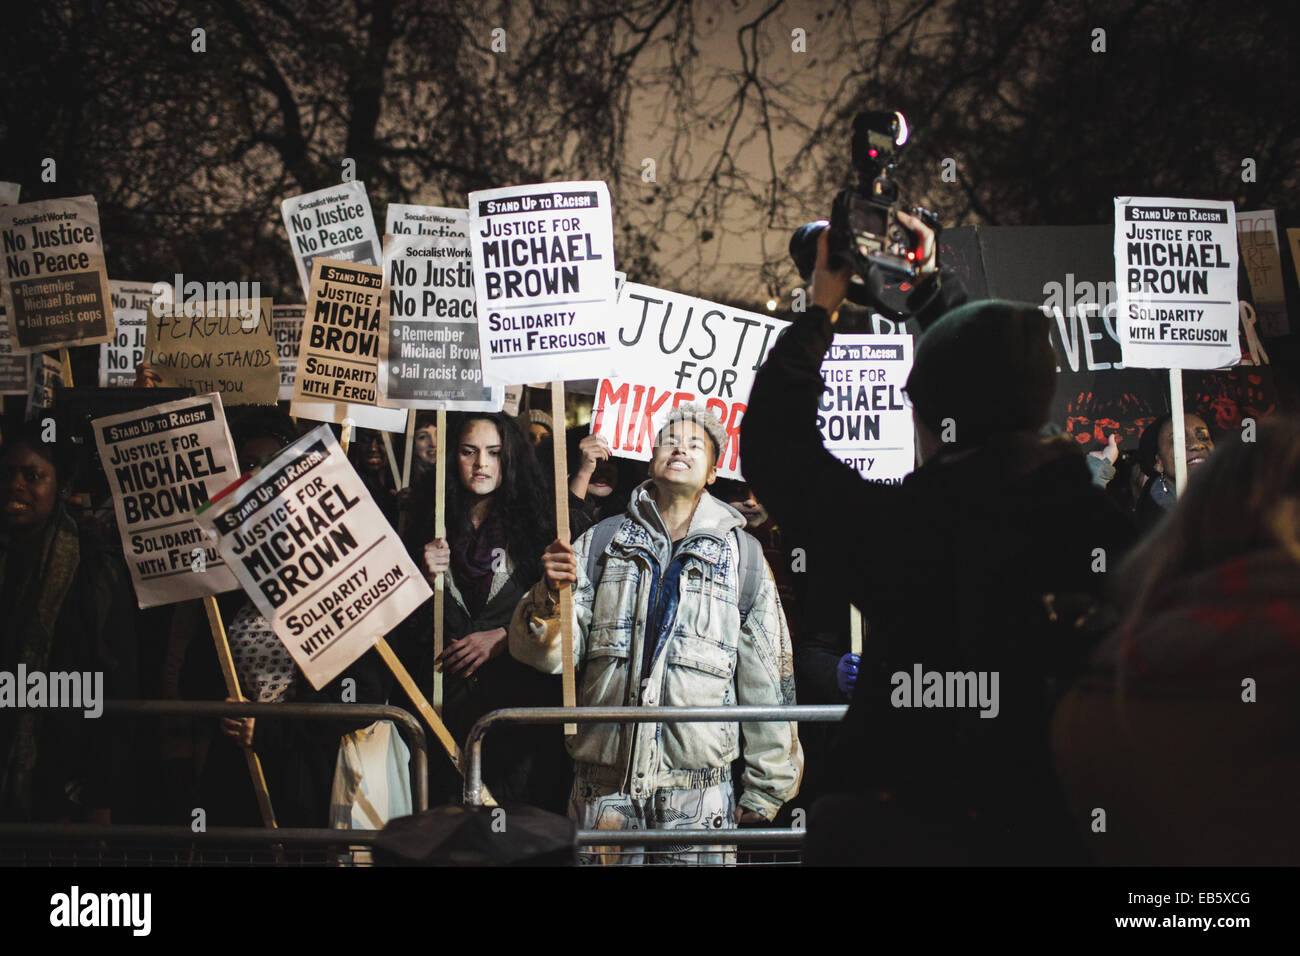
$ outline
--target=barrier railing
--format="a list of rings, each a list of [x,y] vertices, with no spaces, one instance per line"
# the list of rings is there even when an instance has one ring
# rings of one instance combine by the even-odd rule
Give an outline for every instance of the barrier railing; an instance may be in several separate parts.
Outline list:
[[[580,863],[640,863],[644,862],[768,864],[795,863],[806,833],[801,827],[732,829],[606,830],[577,830],[574,848],[589,847],[589,852],[579,854]],[[766,722],[837,722],[845,717],[846,705],[785,705],[781,706],[508,708],[490,712],[473,725],[466,740],[465,803],[470,806],[482,806],[482,752],[484,737],[493,726],[504,723],[550,724],[555,723]],[[716,852],[719,846],[734,848]]]
[[[184,826],[124,824],[47,824],[0,824],[0,867],[18,866],[128,867],[141,866],[212,867],[285,867],[369,865],[369,860],[363,856],[376,841],[381,831],[316,828],[211,827],[196,831]]]
[[[155,700],[109,700],[104,703],[104,716],[117,717],[147,716],[228,717],[251,717],[259,719],[343,720],[351,722],[370,722],[383,719],[392,720],[411,753],[410,773],[413,805],[418,813],[428,808],[428,763],[426,735],[422,726],[408,711],[390,705],[355,703],[265,703],[213,701]]]
[[[782,705],[774,706],[666,707],[564,707],[504,708],[487,713],[470,728],[464,749],[467,761],[464,792],[466,805],[482,806],[482,754],[483,738],[492,727],[501,723],[522,723],[533,724],[566,723],[588,724],[597,723],[728,722],[838,722],[848,710],[845,705]]]
[[[380,831],[290,828],[216,827],[196,832],[185,826],[58,824],[0,824],[0,864],[239,866],[256,865],[334,865],[365,862],[342,854],[348,847],[370,847]],[[700,722],[834,722],[843,718],[846,706],[798,706],[759,707],[513,708],[489,712],[474,725],[466,740],[465,804],[483,806],[482,765],[484,737],[497,724]],[[413,799],[418,811],[427,809],[427,754],[424,730],[407,711],[384,705],[152,701],[106,701],[104,714],[119,717],[156,715],[205,717],[244,716],[290,719],[393,720],[411,749]],[[806,835],[801,827],[727,829],[724,837],[717,830],[577,830],[575,847],[597,847],[602,861],[688,847],[705,848],[724,840],[739,851],[742,863],[780,862],[771,851],[798,853]]]

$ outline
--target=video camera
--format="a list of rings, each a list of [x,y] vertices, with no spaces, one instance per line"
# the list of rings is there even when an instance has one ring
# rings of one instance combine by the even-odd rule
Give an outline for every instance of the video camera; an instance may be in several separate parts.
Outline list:
[[[911,133],[902,112],[869,111],[857,114],[853,123],[852,157],[857,183],[840,191],[834,200],[830,220],[815,221],[798,228],[791,240],[789,250],[803,281],[810,279],[815,264],[818,238],[822,230],[829,228],[830,265],[834,268],[852,267],[854,275],[846,298],[860,305],[870,306],[887,315],[898,316],[902,311],[884,302],[882,294],[885,284],[914,280],[923,255],[921,237],[898,221],[900,203],[897,183],[890,178]],[[938,235],[941,227],[938,216],[917,206],[910,211]]]

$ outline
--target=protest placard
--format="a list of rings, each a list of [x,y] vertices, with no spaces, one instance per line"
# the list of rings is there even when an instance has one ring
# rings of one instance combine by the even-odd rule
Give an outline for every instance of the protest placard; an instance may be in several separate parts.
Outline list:
[[[111,300],[115,311],[121,309],[139,310],[147,313],[151,311],[155,301],[168,295],[172,291],[166,282],[145,282],[125,280],[110,280]]]
[[[155,298],[154,284],[119,280],[109,280],[116,328],[114,338],[100,345],[98,383],[100,387],[130,387],[134,385],[137,366],[143,361],[147,331],[147,318]]]
[[[305,297],[310,297],[310,283],[315,259],[320,258],[370,265],[379,265],[381,248],[364,182],[353,181],[283,200],[281,209]]]
[[[1058,362],[1057,384],[1049,419],[1085,450],[1100,450],[1114,433],[1124,448],[1136,448],[1142,431],[1155,417],[1169,410],[1169,376],[1156,369],[1126,368],[1122,361],[1116,300],[1114,226],[954,227],[943,230],[940,261],[963,264],[962,278],[971,296],[1039,303],[1050,319],[1050,336]],[[1229,369],[1188,370],[1183,376],[1188,405],[1218,430],[1239,430],[1244,417],[1264,417],[1278,406],[1272,370],[1240,366]],[[968,238],[970,247],[962,258],[962,245]]]
[[[30,420],[37,417],[43,412],[53,407],[55,389],[65,384],[64,368],[59,359],[48,353],[31,354],[29,359],[26,419]]]
[[[615,291],[612,218],[609,191],[603,182],[568,182],[508,187],[469,193],[471,246],[483,372],[488,384],[523,384],[534,381],[559,381],[607,376],[616,371],[612,310]]]
[[[212,393],[96,419],[92,424],[97,448],[109,484],[124,553],[141,609],[216,594],[238,588],[238,582],[208,536],[194,519],[194,511],[238,477],[239,469],[220,394]]]
[[[239,581],[314,687],[324,686],[432,595],[430,589],[329,430],[322,424],[283,450],[259,471],[218,495],[212,506],[198,515],[200,524],[217,532],[218,547]]]
[[[143,360],[147,330],[148,311],[141,309],[115,308],[115,336],[111,342],[103,343],[99,346],[98,383],[100,387],[131,387],[135,384],[136,368]]]
[[[0,308],[0,395],[28,395],[28,361],[26,357],[14,352],[11,342],[11,333],[2,308]]]
[[[385,227],[385,234],[451,237],[467,234],[468,210],[429,206],[391,203],[387,208]]]
[[[0,205],[4,205],[17,204],[19,200],[20,184],[8,182],[0,181]]]
[[[275,344],[271,326],[271,299],[263,298],[246,300],[234,299],[177,305],[168,297],[160,297],[154,304],[147,319],[145,359],[159,375],[164,386],[193,388],[196,393],[221,392],[225,404],[273,404],[277,397],[279,381]]]
[[[656,433],[674,407],[687,403],[701,404],[718,417],[728,433],[718,470],[719,477],[741,478],[739,432],[754,376],[787,323],[772,316],[748,312],[682,294],[628,282],[615,309],[615,339],[620,349],[619,368],[632,370],[623,377],[600,381],[593,407],[592,433],[605,436],[614,455],[649,461]]]
[[[1240,254],[1248,275],[1260,334],[1267,336],[1283,336],[1290,332],[1286,307],[1278,229],[1275,210],[1237,213],[1236,227]]]
[[[1237,241],[1234,206],[1231,201],[1130,197],[1116,197],[1114,245],[1119,334],[1124,365],[1132,367],[1207,369],[1239,364],[1237,285]]]
[[[1288,240],[1293,268],[1296,274],[1296,281],[1300,285],[1300,228],[1287,228],[1286,232]]]
[[[382,267],[317,258],[315,262],[298,351],[299,360],[290,409],[293,416],[341,424],[350,419],[356,426],[392,432],[405,430],[406,410],[377,407],[378,360],[380,341],[379,331],[382,296]]]
[[[514,386],[506,386],[504,390],[504,404],[503,411],[509,416],[514,417],[518,416],[522,399],[523,385],[516,385]]]
[[[461,231],[450,228],[447,235],[386,235],[384,241],[384,282],[380,328],[379,375],[380,403],[391,407],[434,408],[462,411],[498,411],[504,402],[503,386],[488,387],[483,384],[468,233],[468,214],[466,210],[440,209]]]
[[[91,195],[20,204],[0,206],[0,237],[4,258],[0,302],[9,318],[12,348],[19,354],[110,341],[114,331],[110,290],[103,251],[97,205]]]
[[[302,327],[306,313],[306,306],[301,304],[293,305],[274,305],[272,311],[272,328],[276,346],[279,376],[279,389],[277,399],[281,401],[288,401],[292,399],[298,361],[298,350],[301,339]]]
[[[912,337],[906,334],[880,335],[837,334],[820,369],[826,387],[818,406],[817,422],[825,447],[837,458],[854,468],[863,478],[876,483],[898,484],[913,470],[915,455],[914,425],[910,408],[901,395],[912,366]]]

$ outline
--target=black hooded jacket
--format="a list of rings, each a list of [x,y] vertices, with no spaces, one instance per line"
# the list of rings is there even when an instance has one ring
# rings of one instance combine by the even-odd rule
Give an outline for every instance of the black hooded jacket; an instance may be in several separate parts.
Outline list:
[[[756,379],[741,429],[745,476],[794,547],[807,549],[807,574],[818,576],[820,591],[845,596],[862,608],[870,626],[853,701],[838,742],[833,789],[887,797],[915,818],[943,823],[963,846],[961,858],[989,862],[1051,861],[1069,836],[1051,767],[1048,735],[1052,710],[1100,634],[1081,622],[1132,539],[1132,526],[1092,483],[1081,453],[1069,444],[1020,433],[998,435],[974,447],[946,447],[898,485],[869,483],[825,450],[815,421],[823,384],[818,370],[833,333],[827,312],[815,307],[796,321],[773,349]],[[981,717],[979,706],[918,706],[909,685],[918,665],[921,673],[998,673],[997,717]]]

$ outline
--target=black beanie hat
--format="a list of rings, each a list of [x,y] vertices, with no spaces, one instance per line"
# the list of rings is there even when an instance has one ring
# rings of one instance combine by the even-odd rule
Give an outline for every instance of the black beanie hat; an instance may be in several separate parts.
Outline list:
[[[1049,338],[1049,319],[1037,306],[1001,300],[982,300],[963,305],[938,320],[920,339],[905,390],[920,420],[937,435],[941,435],[943,419],[952,418],[956,428],[956,443],[966,445],[999,433],[1037,430],[1047,421],[1056,383],[1056,357]]]

